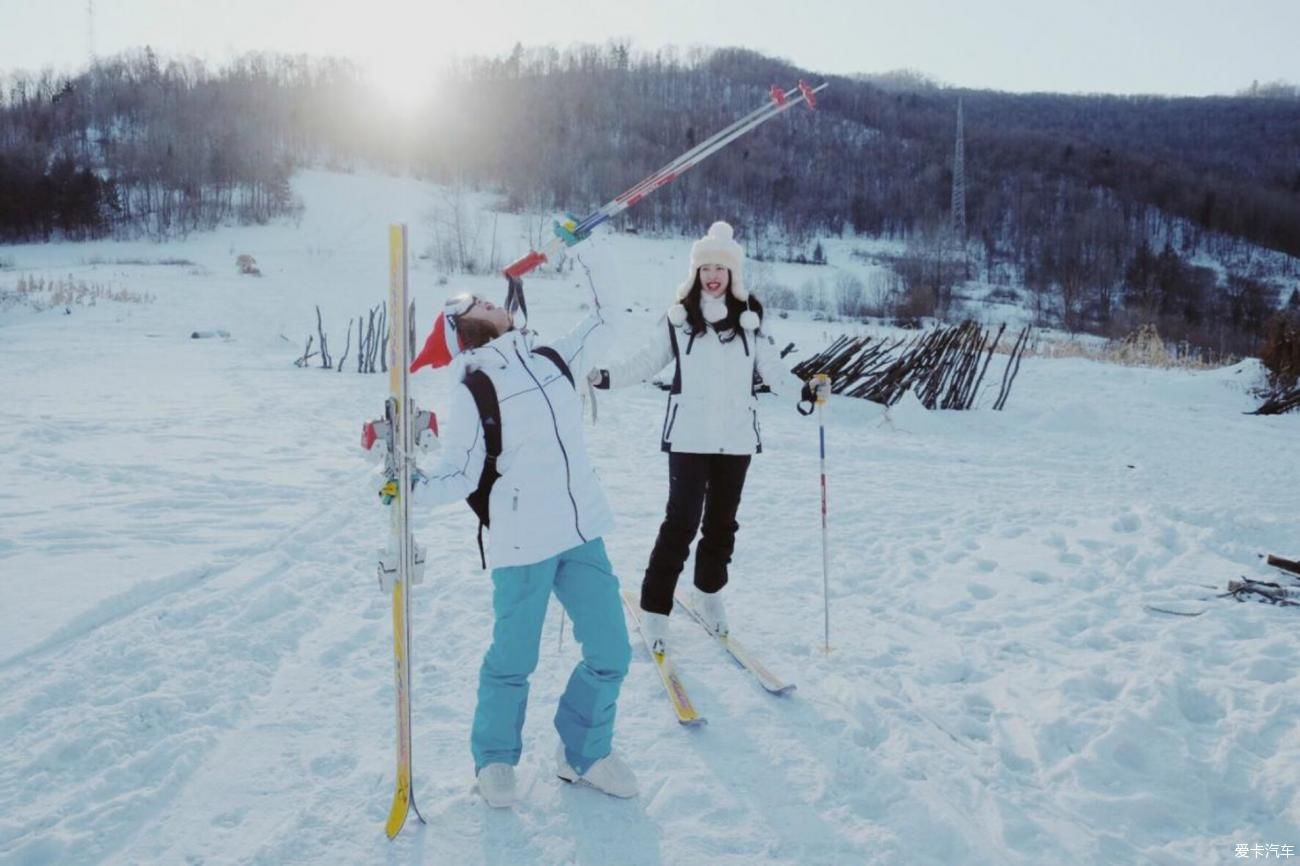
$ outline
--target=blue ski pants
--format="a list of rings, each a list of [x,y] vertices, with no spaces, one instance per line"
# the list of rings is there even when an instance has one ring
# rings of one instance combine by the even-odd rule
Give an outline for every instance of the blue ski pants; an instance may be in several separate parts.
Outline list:
[[[551,592],[555,594],[572,620],[574,637],[582,647],[582,658],[571,674],[553,720],[571,766],[581,774],[611,751],[617,698],[632,656],[617,582],[601,539],[596,539],[535,564],[492,569],[494,618],[493,641],[482,662],[471,741],[476,773],[490,763],[519,763],[531,673],[537,665],[542,628]]]

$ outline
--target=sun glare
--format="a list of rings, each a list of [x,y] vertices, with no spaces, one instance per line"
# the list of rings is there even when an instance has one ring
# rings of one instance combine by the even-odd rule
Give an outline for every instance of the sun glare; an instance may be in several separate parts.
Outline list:
[[[413,115],[427,107],[432,99],[438,76],[438,69],[424,57],[402,54],[385,58],[377,58],[366,65],[368,76],[377,94],[387,106],[403,115]]]
[[[376,6],[375,15],[352,32],[332,34],[338,43],[346,46],[345,51],[357,57],[378,94],[386,105],[403,114],[414,114],[426,107],[434,97],[442,70],[446,68],[453,54],[474,50],[473,34],[477,33],[465,9],[437,0],[432,3],[418,3],[411,0],[380,0]],[[388,26],[392,22],[401,22],[400,27]]]

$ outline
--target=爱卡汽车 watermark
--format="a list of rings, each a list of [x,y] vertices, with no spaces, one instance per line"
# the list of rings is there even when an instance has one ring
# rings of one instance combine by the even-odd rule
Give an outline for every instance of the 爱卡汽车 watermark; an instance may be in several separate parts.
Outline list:
[[[1292,844],[1266,843],[1238,843],[1235,847],[1235,859],[1277,859],[1292,858],[1296,856],[1296,846]]]

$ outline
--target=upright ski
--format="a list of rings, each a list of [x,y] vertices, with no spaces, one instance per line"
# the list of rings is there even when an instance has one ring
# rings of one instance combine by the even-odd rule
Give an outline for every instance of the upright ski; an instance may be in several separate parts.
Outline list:
[[[784,696],[795,690],[798,686],[786,682],[774,674],[760,662],[738,641],[731,634],[719,636],[709,629],[699,612],[684,597],[677,597],[676,605],[682,608],[713,637],[714,637],[738,664],[752,675],[766,691],[775,695]]]
[[[389,355],[390,393],[385,406],[387,441],[384,469],[389,480],[396,481],[398,494],[391,503],[392,533],[388,548],[379,557],[379,580],[382,588],[392,593],[393,648],[396,695],[396,781],[393,799],[386,825],[386,834],[391,841],[400,832],[410,811],[424,824],[414,800],[412,774],[411,729],[410,587],[419,577],[420,558],[410,530],[410,492],[415,448],[415,415],[408,393],[408,369],[411,358],[410,310],[407,271],[407,233],[405,225],[391,225],[389,229],[390,273],[389,300]]]
[[[707,720],[696,711],[681,681],[671,660],[666,653],[655,653],[646,637],[641,623],[639,602],[633,594],[624,590],[622,595],[625,605],[655,664],[679,723],[685,726],[697,726],[706,724]]]

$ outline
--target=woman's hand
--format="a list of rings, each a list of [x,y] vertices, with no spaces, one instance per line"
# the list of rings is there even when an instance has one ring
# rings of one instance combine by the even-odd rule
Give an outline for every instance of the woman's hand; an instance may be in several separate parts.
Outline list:
[[[801,414],[806,416],[812,414],[817,403],[824,403],[829,398],[831,391],[831,385],[829,377],[819,375],[807,381],[803,385],[798,403],[796,408]]]
[[[378,491],[378,495],[383,505],[390,506],[400,495],[397,477],[388,477]],[[410,478],[411,488],[413,491],[418,484],[427,478],[417,467],[411,470]]]
[[[592,369],[587,378],[589,383],[593,388],[600,389],[609,389],[609,371],[606,369]]]

